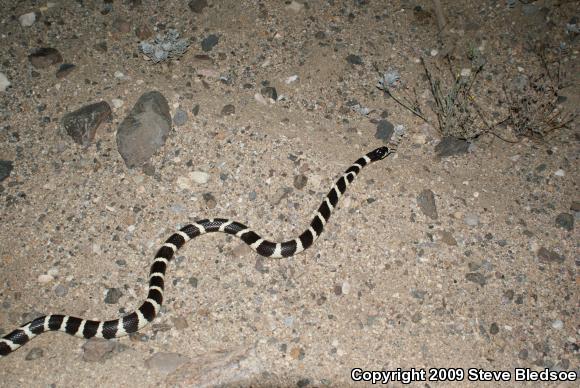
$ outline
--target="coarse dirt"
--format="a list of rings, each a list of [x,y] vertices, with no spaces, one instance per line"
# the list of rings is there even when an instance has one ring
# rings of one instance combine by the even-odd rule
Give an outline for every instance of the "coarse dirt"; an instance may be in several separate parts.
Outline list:
[[[531,75],[543,71],[533,46],[542,41],[561,54],[560,63],[569,83],[560,92],[559,108],[574,114],[580,105],[578,89],[578,1],[441,1],[447,25],[439,36],[434,1],[208,1],[199,14],[185,1],[0,1],[0,70],[12,84],[0,94],[0,160],[13,162],[10,175],[0,182],[0,335],[41,314],[60,313],[94,319],[115,319],[139,306],[146,294],[148,270],[158,246],[176,229],[198,218],[224,217],[239,220],[274,241],[293,238],[305,228],[332,183],[356,158],[385,143],[376,129],[382,119],[406,131],[394,155],[365,169],[347,192],[318,241],[302,255],[281,260],[262,259],[236,238],[219,234],[206,235],[182,247],[167,273],[165,303],[158,317],[138,334],[113,340],[108,345],[56,333],[45,333],[0,361],[1,387],[184,386],[243,386],[334,387],[371,385],[351,379],[351,370],[426,370],[425,379],[414,386],[497,386],[497,382],[469,382],[469,368],[511,372],[505,386],[577,386],[577,382],[516,382],[515,368],[580,372],[579,175],[578,119],[541,140],[511,137],[513,144],[486,133],[471,141],[470,152],[440,159],[433,150],[441,135],[375,87],[382,72],[392,69],[400,73],[400,91],[428,107],[431,99],[420,57],[443,69],[450,56],[457,72],[469,65],[465,51],[476,46],[487,61],[477,90],[489,90],[482,108],[498,123],[507,112],[499,84],[517,74]],[[167,98],[172,113],[186,111],[187,121],[173,127],[168,140],[143,168],[128,169],[117,151],[115,131],[140,95],[155,89]],[[67,113],[103,99],[113,106],[113,121],[100,127],[92,144],[83,148],[64,132],[60,119]],[[138,51],[139,37],[175,29],[192,44],[182,56],[155,64]],[[27,57],[38,47],[54,47],[75,69],[57,78],[58,64],[39,69]],[[209,173],[209,182],[184,188],[176,182],[194,170]],[[417,200],[425,191],[434,193],[436,215],[428,216]],[[429,381],[431,368],[456,368],[450,371],[439,370],[438,378],[460,380],[454,383]],[[278,102],[262,98],[262,87],[276,87]],[[214,33],[220,41],[208,51],[202,50],[202,41]],[[35,23],[23,27],[19,16],[35,11]],[[233,115],[221,111],[228,104],[235,106]]]

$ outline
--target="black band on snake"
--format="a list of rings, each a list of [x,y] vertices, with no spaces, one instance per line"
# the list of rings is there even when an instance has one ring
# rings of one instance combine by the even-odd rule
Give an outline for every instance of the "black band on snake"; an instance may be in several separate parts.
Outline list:
[[[163,299],[165,273],[169,262],[177,251],[188,241],[206,233],[219,232],[235,235],[260,255],[271,258],[279,258],[293,256],[309,248],[321,234],[340,198],[361,170],[369,163],[383,159],[393,152],[387,147],[380,147],[355,161],[335,183],[323,201],[307,229],[297,238],[280,243],[270,242],[239,222],[219,218],[198,220],[184,227],[167,239],[157,253],[150,270],[147,298],[138,309],[118,319],[103,321],[88,320],[65,315],[55,314],[38,317],[6,335],[0,341],[0,357],[5,356],[19,348],[35,337],[47,331],[59,331],[87,339],[95,337],[108,339],[120,337],[140,330],[155,318],[160,309]]]

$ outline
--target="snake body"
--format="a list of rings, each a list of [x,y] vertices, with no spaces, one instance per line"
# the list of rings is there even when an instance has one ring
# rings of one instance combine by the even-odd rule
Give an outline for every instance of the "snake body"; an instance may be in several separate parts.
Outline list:
[[[152,321],[160,310],[163,300],[165,271],[176,251],[189,241],[201,235],[214,232],[219,232],[235,235],[260,255],[271,258],[281,258],[295,255],[310,247],[321,234],[340,198],[361,170],[372,162],[383,159],[392,152],[388,147],[380,147],[368,153],[354,162],[335,183],[319,207],[308,228],[296,238],[279,243],[268,241],[243,224],[236,221],[219,218],[198,220],[184,227],[169,237],[157,252],[149,273],[149,282],[147,298],[138,309],[118,319],[103,321],[98,321],[58,314],[53,314],[39,317],[19,327],[3,337],[0,341],[0,357],[8,355],[37,336],[48,331],[61,331],[84,339],[97,338],[112,339],[136,332]]]

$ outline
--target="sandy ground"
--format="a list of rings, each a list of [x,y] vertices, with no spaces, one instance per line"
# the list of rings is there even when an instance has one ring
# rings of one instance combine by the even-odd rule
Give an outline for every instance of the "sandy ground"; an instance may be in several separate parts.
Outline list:
[[[580,339],[578,227],[567,230],[555,222],[560,213],[571,214],[578,222],[579,178],[577,122],[542,141],[521,140],[515,145],[489,135],[478,138],[469,153],[441,160],[434,155],[438,133],[375,89],[379,69],[397,68],[408,88],[428,97],[418,56],[438,56],[437,28],[431,1],[311,1],[303,5],[288,1],[213,1],[200,13],[192,12],[185,1],[58,1],[0,1],[0,70],[12,84],[0,97],[0,159],[14,162],[10,176],[0,183],[0,335],[38,315],[63,313],[95,319],[114,319],[138,306],[146,293],[148,269],[157,247],[176,229],[195,219],[220,216],[242,221],[273,240],[292,238],[303,230],[334,180],[359,156],[383,144],[374,134],[381,115],[395,125],[404,125],[407,133],[394,156],[366,168],[348,192],[315,246],[296,257],[279,260],[262,259],[234,238],[214,233],[190,243],[179,252],[168,273],[166,299],[160,316],[139,334],[102,344],[57,333],[46,333],[0,361],[0,386],[23,387],[203,385],[250,386],[365,386],[351,380],[351,370],[424,370],[429,380],[431,368],[458,368],[438,377],[464,376],[455,386],[497,386],[492,382],[469,382],[469,368],[512,373],[505,386],[541,386],[547,383],[515,382],[515,368],[578,372]],[[565,41],[569,50],[563,68],[578,74],[577,42],[565,35],[565,26],[579,11],[578,1],[539,1],[508,8],[503,1],[442,2],[451,27],[447,39],[485,46],[490,64],[533,69],[526,43],[536,36],[552,36],[554,44]],[[144,169],[128,169],[117,151],[114,132],[140,95],[158,89],[167,99],[173,114],[180,108],[189,114],[186,123],[174,127],[166,143]],[[100,127],[91,146],[81,147],[63,132],[60,120],[65,113],[102,99],[114,106],[112,122]],[[188,51],[179,58],[156,65],[144,59],[135,30],[143,26],[161,31],[174,28],[193,41]],[[37,47],[55,47],[76,68],[62,79],[55,76],[59,64],[36,70],[27,57]],[[438,218],[425,216],[416,199],[425,189],[434,192]],[[193,170],[209,173],[210,181],[184,189],[175,182]],[[264,105],[258,97],[265,80],[286,98]],[[563,89],[565,109],[578,109],[578,88]],[[210,33],[219,36],[219,43],[206,53],[200,44]],[[23,28],[19,16],[37,11],[33,25]],[[350,108],[352,99],[372,111],[366,116]],[[106,346],[103,352],[89,359],[90,346]],[[415,386],[447,386],[448,382],[421,381]],[[233,116],[220,113],[227,103],[236,107]],[[352,64],[345,58],[350,54],[360,56],[362,64]],[[550,251],[555,260],[542,259],[541,251]],[[549,386],[576,386],[562,381]],[[307,185],[295,184],[303,174]]]

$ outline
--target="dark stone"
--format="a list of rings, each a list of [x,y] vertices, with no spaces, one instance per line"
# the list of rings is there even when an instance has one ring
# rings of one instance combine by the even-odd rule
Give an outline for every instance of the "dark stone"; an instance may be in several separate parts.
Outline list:
[[[362,59],[360,56],[352,54],[349,54],[346,58],[347,62],[354,65],[362,65],[363,63]]]
[[[428,189],[424,189],[417,197],[417,204],[423,213],[425,215],[435,220],[438,219],[438,215],[436,206],[434,193]]]
[[[59,79],[63,78],[69,75],[76,67],[74,64],[65,63],[67,64],[61,64],[58,69],[56,73],[56,77]]]
[[[203,51],[207,52],[212,51],[213,47],[217,45],[219,41],[219,37],[215,34],[211,34],[204,39],[202,40],[201,45]]]
[[[168,103],[164,96],[160,93],[156,91],[144,93],[137,101],[127,117],[123,121],[120,125],[117,131],[117,144],[118,150],[124,160],[127,167],[131,168],[141,165],[147,161],[159,148],[163,146],[171,129],[172,123]]]
[[[541,247],[538,251],[537,255],[540,262],[543,263],[551,263],[553,262],[560,263],[564,262],[565,258],[563,255],[559,255],[559,254],[553,251],[546,249],[545,247]]]
[[[231,104],[230,104],[223,106],[221,113],[222,116],[226,116],[235,114],[235,106]]]
[[[387,120],[380,120],[377,124],[377,130],[376,128],[375,138],[383,140],[384,143],[388,143],[391,139],[394,132],[394,125],[390,122]]]
[[[314,36],[315,36],[316,39],[322,40],[326,38],[326,35],[324,31],[317,31]]]
[[[261,89],[261,94],[264,98],[271,99],[274,101],[277,101],[277,96],[278,98],[277,92],[275,88],[270,86],[266,86]]]
[[[466,280],[473,282],[481,286],[485,286],[487,282],[486,278],[480,273],[474,272],[470,272],[465,275]]]
[[[491,324],[489,332],[493,335],[498,334],[500,330],[498,324],[494,322],[494,323]]]
[[[1,182],[9,176],[10,176],[11,172],[13,169],[13,163],[12,161],[4,160],[0,160],[0,182]]]
[[[445,157],[467,153],[470,142],[452,137],[443,137],[441,141],[435,146],[435,150],[439,157]]]
[[[54,48],[40,48],[28,56],[30,62],[34,67],[39,69],[48,67],[55,64],[63,62],[62,56],[58,50]]]
[[[91,104],[83,107],[73,112],[65,114],[62,119],[62,124],[67,134],[72,137],[75,142],[81,145],[87,146],[94,140],[97,129],[103,122],[112,120],[112,112],[108,103],[104,101]]]
[[[117,288],[109,288],[107,291],[104,301],[107,304],[117,304],[122,295],[123,295],[122,291]]]
[[[200,106],[199,104],[195,104],[191,110],[191,111],[195,117],[196,116],[199,114]]]
[[[293,183],[295,188],[297,189],[301,189],[305,187],[307,182],[307,177],[304,175],[301,174],[294,177],[294,181]]]
[[[207,7],[208,5],[207,0],[191,0],[188,4],[188,6],[191,11],[195,13],[202,13],[203,9]]]
[[[570,207],[570,210],[576,212],[580,212],[580,201],[573,201]]]
[[[556,217],[555,224],[559,227],[565,229],[569,231],[573,230],[574,226],[574,218],[572,214],[566,213],[561,213]]]

